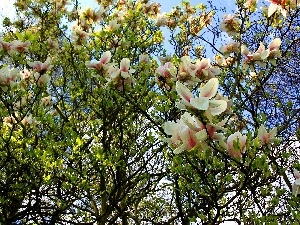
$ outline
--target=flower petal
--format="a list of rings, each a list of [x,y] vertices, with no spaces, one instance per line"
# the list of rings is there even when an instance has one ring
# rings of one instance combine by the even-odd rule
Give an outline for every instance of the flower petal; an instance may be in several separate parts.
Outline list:
[[[177,92],[183,100],[189,103],[191,98],[195,98],[194,97],[190,90],[185,86],[178,81],[176,83],[176,90]]]
[[[293,172],[296,179],[300,179],[300,174],[298,170],[294,169],[293,168]]]
[[[268,9],[268,17],[272,16],[278,8],[278,6],[276,4],[272,3],[271,3]]]
[[[207,110],[209,107],[209,98],[205,97],[201,97],[197,98],[191,98],[190,100],[190,104],[194,107],[200,110]]]
[[[268,47],[269,50],[271,51],[280,47],[281,43],[282,43],[280,38],[276,38],[271,42],[270,43]]]
[[[227,108],[227,102],[223,100],[210,100],[210,109],[211,113],[213,116],[218,115],[225,111]],[[216,105],[216,107],[211,107],[212,105]]]
[[[206,97],[210,99],[211,98],[215,96],[217,92],[218,88],[219,82],[217,78],[212,78],[201,88],[200,93],[199,97],[200,96],[201,97]]]

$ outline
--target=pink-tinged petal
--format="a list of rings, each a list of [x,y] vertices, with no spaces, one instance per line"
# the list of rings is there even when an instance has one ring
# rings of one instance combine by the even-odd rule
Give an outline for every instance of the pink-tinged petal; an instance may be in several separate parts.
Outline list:
[[[211,113],[213,116],[218,115],[225,111],[227,108],[227,102],[223,100],[211,100],[210,103],[210,109]]]
[[[244,153],[246,150],[246,139],[247,137],[242,135],[240,132],[235,132],[235,133],[230,135],[227,140],[227,146],[228,154],[233,157],[240,158],[241,158],[243,152]],[[236,142],[236,140],[239,144],[239,149],[234,148],[234,142]]]
[[[212,139],[217,129],[216,128],[214,125],[209,124],[206,126],[206,130],[208,134]]]
[[[210,73],[212,73],[214,75],[219,75],[221,72],[222,71],[218,68],[211,68],[209,69]]]
[[[271,3],[268,9],[268,17],[272,16],[278,8],[278,5],[277,5],[273,3]]]
[[[187,127],[183,129],[180,133],[180,137],[183,142],[183,144],[186,144],[187,145],[187,149],[185,150],[189,150],[196,146],[197,142],[197,140],[195,136],[195,132],[190,129],[190,128]]]
[[[207,110],[209,107],[209,98],[205,97],[200,97],[196,98],[191,98],[190,100],[190,104],[194,107],[200,110]]]
[[[262,51],[260,55],[261,59],[263,59],[263,60],[267,58],[268,57],[270,53],[269,50],[266,50]]]
[[[127,58],[123,58],[121,61],[120,66],[120,70],[124,72],[128,72],[130,65],[130,60]]]
[[[276,49],[279,48],[282,42],[280,38],[276,38],[271,42],[270,43],[268,47],[269,50],[271,51]]]
[[[250,53],[249,49],[244,45],[242,45],[241,48],[241,54],[245,56],[249,55]]]
[[[176,83],[176,90],[180,97],[185,101],[189,103],[191,98],[194,98],[193,94],[191,93],[189,89],[178,81]]]
[[[100,62],[103,64],[105,64],[109,62],[111,58],[111,52],[109,51],[107,51],[103,53],[100,59]]]
[[[264,142],[263,139],[264,141],[267,134],[267,132],[264,126],[265,125],[261,125],[258,130],[258,136],[261,141]]]
[[[199,97],[200,96],[201,97],[206,97],[210,99],[211,98],[215,96],[217,92],[218,88],[219,82],[217,78],[212,78],[201,88],[200,93]]]
[[[296,179],[300,179],[300,174],[298,170],[294,169],[293,168],[293,172]]]

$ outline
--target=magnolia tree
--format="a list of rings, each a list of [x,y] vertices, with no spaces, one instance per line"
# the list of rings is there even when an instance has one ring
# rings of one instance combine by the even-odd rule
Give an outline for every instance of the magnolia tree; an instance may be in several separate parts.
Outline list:
[[[189,224],[220,224],[229,220],[234,224],[298,224],[300,219],[298,206],[300,190],[299,155],[298,149],[300,103],[299,82],[300,13],[298,0],[282,1],[274,0],[258,3],[254,0],[236,0],[236,12],[227,12],[212,5],[200,4],[194,7],[186,1],[167,13],[160,12],[160,4],[146,0],[97,0],[98,7],[82,9],[77,1],[51,0],[15,0],[16,17],[12,20],[4,17],[1,40],[0,99],[1,132],[0,139],[0,223],[5,224]],[[166,54],[162,27],[170,31],[170,42],[174,48],[171,55]]]

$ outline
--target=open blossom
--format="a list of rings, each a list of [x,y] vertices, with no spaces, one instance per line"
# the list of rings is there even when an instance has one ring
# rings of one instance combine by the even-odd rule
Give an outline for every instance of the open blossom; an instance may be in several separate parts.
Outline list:
[[[230,135],[227,140],[227,150],[229,155],[236,158],[241,158],[243,152],[244,153],[246,150],[246,141],[247,137],[239,132],[235,132],[235,133]],[[238,149],[235,145],[236,142],[238,145]]]
[[[29,71],[29,70],[25,68],[24,70],[20,72],[21,79],[24,80],[28,79],[28,78],[32,77],[32,71]]]
[[[77,25],[72,28],[72,33],[71,37],[73,42],[74,42],[75,46],[78,47],[82,45],[87,39],[89,37],[89,33],[87,33],[87,32],[83,30],[82,26],[77,26]]]
[[[48,96],[41,99],[41,104],[46,107],[48,107],[52,105],[52,100],[51,95]]]
[[[271,3],[268,9],[268,17],[272,16],[276,11],[280,11],[283,16],[286,17],[287,15],[288,10],[296,8],[298,6],[300,6],[300,4],[299,0],[266,0],[270,2],[272,2]]]
[[[185,112],[177,122],[171,122],[169,121],[164,124],[164,129],[167,135],[171,135],[171,137],[164,140],[170,144],[173,149],[174,147],[174,154],[178,154],[184,151],[188,151],[196,147],[201,149],[207,146],[205,142],[204,142],[207,138],[207,134],[204,126],[196,117],[192,117],[189,113]]]
[[[294,169],[293,172],[296,179],[292,187],[292,191],[293,195],[298,196],[296,195],[300,194],[300,174],[298,170]]]
[[[251,53],[248,48],[244,45],[241,46],[241,53],[245,58],[242,63],[243,65],[243,69],[247,69],[250,67],[248,66],[253,67],[253,63],[257,63],[258,65],[264,67],[265,65],[268,60],[271,64],[276,65],[276,58],[281,56],[279,55],[281,55],[279,48],[281,44],[281,42],[280,38],[275,38],[268,46],[267,50],[262,42],[256,51],[257,52]]]
[[[222,72],[217,68],[215,68],[211,66],[210,59],[208,58],[204,58],[200,60],[197,60],[194,66],[194,70],[195,76],[196,77],[203,79],[205,79],[214,78],[215,76],[220,74]]]
[[[29,116],[25,116],[21,121],[22,124],[25,125],[36,125],[37,123],[37,121],[33,118],[31,114]]]
[[[28,62],[27,64],[31,67],[32,67],[34,72],[37,72],[41,74],[45,74],[44,73],[52,68],[51,62],[51,58],[49,57],[48,57],[45,62],[36,61],[32,62]]]
[[[108,67],[107,74],[108,77],[106,78],[108,82],[109,83],[113,84],[117,89],[122,90],[123,90],[124,84],[128,84],[129,85],[133,83],[134,81],[132,75],[135,71],[135,69],[130,69],[130,60],[127,58],[123,58],[120,63],[120,67],[118,68],[113,64]]]
[[[15,68],[11,70],[6,66],[5,66],[0,69],[0,84],[3,91],[5,91],[9,88],[8,87],[12,88],[13,87],[17,84],[17,80],[20,76],[20,74],[19,70]]]
[[[218,89],[218,85],[219,83],[217,78],[211,78],[200,90],[199,97],[194,97],[190,90],[178,81],[177,80],[176,86],[176,90],[182,100],[176,105],[180,108],[184,110],[187,106],[188,107],[194,108],[200,110],[208,110],[212,116],[217,115],[218,115],[225,111],[227,107],[227,102],[223,100],[218,100],[212,99],[216,94]]]
[[[231,53],[238,53],[240,48],[240,43],[236,42],[231,42],[223,46],[221,46],[220,51],[221,52],[225,54],[226,55],[230,54]]]
[[[156,25],[159,26],[166,26],[168,23],[169,18],[168,17],[166,14],[167,13],[161,13],[163,14],[158,14],[156,20]]]
[[[267,132],[265,127],[263,126],[265,125],[261,125],[259,129],[258,130],[258,137],[260,140],[262,144],[268,144],[273,143],[276,139],[277,128],[273,128],[269,133]]]
[[[105,14],[105,9],[100,3],[100,9],[97,10],[97,11],[90,8],[86,8],[85,10],[80,12],[80,17],[86,20],[90,23],[95,23],[101,20],[102,18]]]
[[[103,67],[103,69],[107,69],[108,62],[110,61],[111,57],[111,52],[109,51],[104,52],[101,56],[101,57],[99,61],[92,62],[94,61],[86,61],[85,64],[88,68],[92,68],[94,69],[101,70]]]
[[[202,150],[208,148],[208,143],[207,145],[206,141],[209,137],[213,140],[219,141],[224,138],[223,134],[215,132],[218,130],[226,130],[222,127],[225,123],[225,120],[217,124],[210,123],[205,125],[196,117],[191,115],[187,112],[185,112],[178,121],[174,122],[167,121],[164,125],[164,130],[166,134],[172,136],[164,139],[174,150],[174,154],[178,154],[184,151],[189,151],[195,149]]]
[[[116,19],[115,20],[111,20],[107,26],[106,27],[107,32],[108,31],[112,31],[119,28],[121,25],[121,23],[120,25]]]
[[[252,11],[255,11],[256,9],[257,4],[257,0],[247,0],[244,5],[244,7]]]
[[[229,36],[233,36],[237,34],[238,34],[240,27],[240,21],[239,19],[235,17],[235,15],[230,14],[226,14],[223,16],[223,20],[220,24],[220,30],[226,32]]]
[[[3,49],[7,51],[9,55],[14,55],[12,54],[20,53],[28,51],[28,49],[31,43],[28,40],[24,42],[22,42],[19,40],[15,40],[11,42],[6,42],[1,39],[0,40],[0,45],[1,45]]]
[[[149,55],[147,54],[143,54],[139,55],[139,62],[142,63],[147,63],[149,60]]]
[[[176,75],[177,71],[175,66],[170,62],[167,62],[157,68],[156,71],[155,80],[157,84],[161,87],[164,87],[168,90],[172,88],[169,86],[174,81],[176,81]]]

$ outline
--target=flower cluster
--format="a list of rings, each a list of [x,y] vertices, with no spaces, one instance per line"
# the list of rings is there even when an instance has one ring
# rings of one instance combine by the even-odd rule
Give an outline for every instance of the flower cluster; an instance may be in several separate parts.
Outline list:
[[[156,73],[155,79],[160,87],[166,86],[164,87],[172,87],[172,83],[176,81],[183,82],[187,84],[193,84],[202,80],[208,80],[220,74],[220,70],[217,68],[212,66],[209,58],[205,58],[198,60],[194,63],[191,60],[190,56],[183,56],[179,65],[178,72],[174,64],[170,62],[166,62],[157,68]]]
[[[177,122],[166,122],[164,125],[164,129],[167,135],[171,135],[171,138],[165,138],[164,140],[169,143],[172,148],[174,148],[174,154],[178,154],[184,151],[188,151],[196,148],[202,150],[208,148],[206,141],[209,137],[214,140],[221,140],[223,136],[222,134],[215,132],[218,130],[224,130],[221,123],[216,125],[211,123],[205,124],[198,120],[195,116],[191,116],[188,112],[185,112]]]
[[[6,42],[1,39],[0,40],[0,47],[5,51],[11,56],[18,53],[27,52],[31,44],[30,41],[21,42],[20,40],[15,40],[11,42]]]
[[[102,55],[99,61],[89,61],[85,62],[86,66],[89,68],[96,69],[99,73],[103,75],[108,83],[109,84],[111,84],[117,88],[117,89],[122,90],[125,84],[129,85],[133,84],[133,79],[132,75],[135,71],[134,69],[130,69],[130,59],[126,58],[123,58],[120,63],[120,64],[119,68],[116,63],[109,63],[109,62],[111,58],[111,51],[107,51],[102,54]],[[142,57],[143,59],[147,56],[143,55]]]
[[[276,58],[280,57],[280,52],[279,48],[281,44],[281,40],[279,38],[275,38],[269,45],[267,49],[265,47],[262,42],[256,51],[257,52],[251,53],[248,48],[244,45],[241,46],[241,52],[245,59],[242,64],[243,68],[244,69],[253,68],[254,63],[256,63],[260,66],[263,67],[265,66],[267,61],[268,61],[274,65],[276,65]]]

